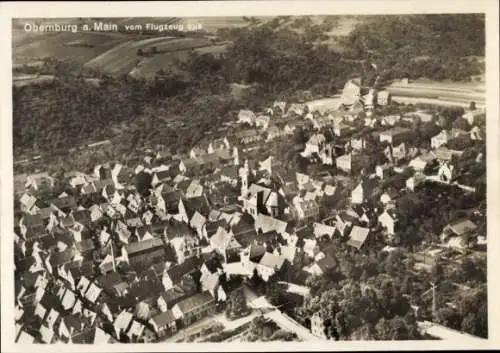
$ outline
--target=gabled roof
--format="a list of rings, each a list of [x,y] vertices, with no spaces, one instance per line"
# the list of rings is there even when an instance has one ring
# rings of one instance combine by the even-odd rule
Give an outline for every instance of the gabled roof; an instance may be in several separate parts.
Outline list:
[[[191,218],[190,223],[191,228],[200,229],[206,223],[207,219],[207,218],[197,211],[196,210]]]
[[[367,238],[369,233],[369,229],[368,228],[364,228],[357,225],[353,227],[349,236],[349,240],[347,244],[348,244],[358,249],[360,249],[363,244]]]
[[[271,253],[267,252],[263,255],[263,256],[259,262],[259,265],[274,269],[280,269],[283,265],[285,258],[281,256],[277,256]]]
[[[160,296],[165,302],[167,306],[171,306],[186,297],[186,293],[182,288],[177,285],[174,285],[173,287],[163,292]]]
[[[273,230],[275,230],[279,233],[282,234],[286,233],[287,227],[287,222],[285,222],[267,215],[259,214],[256,219],[255,222],[255,226],[256,230],[261,229],[263,233]]]
[[[52,204],[58,208],[59,209],[63,209],[67,208],[72,209],[76,209],[77,206],[75,198],[71,196],[68,196],[60,198],[55,198],[51,200],[50,199],[50,204]]]
[[[135,243],[131,243],[126,245],[125,248],[127,252],[129,257],[143,252],[155,250],[164,247],[164,244],[162,240],[158,238],[153,238],[147,240]]]
[[[152,317],[151,320],[158,328],[164,327],[174,322],[175,322],[176,319],[173,314],[171,310],[166,310],[168,311],[164,312]]]
[[[445,229],[448,229],[456,235],[459,236],[475,230],[479,227],[476,227],[478,226],[468,219],[463,219],[458,221],[457,221],[448,225]]]
[[[196,309],[204,306],[214,302],[214,298],[207,292],[198,293],[191,297],[183,300],[176,304],[182,313],[185,315]]]
[[[182,263],[175,266],[170,267],[167,271],[168,275],[174,284],[181,282],[182,277],[201,268],[203,261],[202,259],[198,257],[193,256],[188,258]]]
[[[232,234],[231,233],[226,231],[223,227],[219,227],[214,235],[210,238],[210,242],[215,246],[220,249],[227,249],[229,246],[232,238]]]

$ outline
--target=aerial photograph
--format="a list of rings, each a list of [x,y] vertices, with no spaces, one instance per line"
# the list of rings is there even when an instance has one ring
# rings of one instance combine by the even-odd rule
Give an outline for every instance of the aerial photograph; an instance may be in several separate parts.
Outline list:
[[[199,17],[15,18],[12,22],[12,63],[13,209],[14,277],[14,293],[15,341],[20,344],[228,343],[265,342],[446,340],[476,343],[488,340],[486,178],[485,13],[438,14]]]

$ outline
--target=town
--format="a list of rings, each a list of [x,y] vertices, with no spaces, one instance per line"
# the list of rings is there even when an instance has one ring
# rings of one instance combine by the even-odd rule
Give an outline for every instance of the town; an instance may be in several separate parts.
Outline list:
[[[258,111],[242,110],[218,134],[181,155],[166,149],[147,149],[140,163],[130,164],[118,160],[98,162],[92,172],[77,170],[54,176],[42,170],[25,176],[22,187],[16,190],[15,208],[16,340],[23,343],[214,342],[282,340],[291,341],[364,339],[443,339],[459,335],[473,339],[485,331],[485,316],[486,206],[486,183],[485,110],[473,102],[466,108],[397,104],[387,90],[365,87],[361,79],[349,79],[339,96],[302,103],[279,101]]]

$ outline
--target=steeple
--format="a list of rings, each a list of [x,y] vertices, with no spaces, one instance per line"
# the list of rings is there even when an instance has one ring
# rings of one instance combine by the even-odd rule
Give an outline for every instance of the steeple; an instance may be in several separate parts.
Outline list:
[[[248,191],[249,175],[249,169],[248,160],[247,161],[246,159],[243,167],[239,169],[239,174],[241,181],[241,196],[242,196],[246,195]]]

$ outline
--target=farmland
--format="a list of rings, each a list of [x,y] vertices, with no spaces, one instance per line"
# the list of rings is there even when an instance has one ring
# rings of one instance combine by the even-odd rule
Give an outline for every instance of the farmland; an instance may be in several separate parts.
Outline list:
[[[393,95],[393,98],[397,101],[408,103],[421,103],[436,104],[453,105],[469,106],[470,101],[474,101],[480,107],[485,105],[485,88],[484,83],[466,83],[450,82],[418,81],[407,84],[399,82],[394,83],[387,87],[388,91]]]

